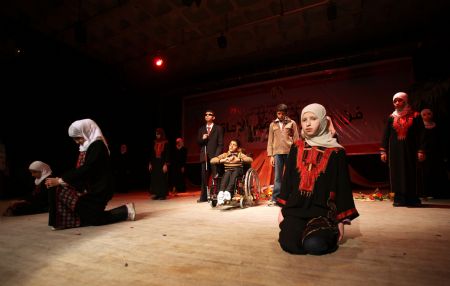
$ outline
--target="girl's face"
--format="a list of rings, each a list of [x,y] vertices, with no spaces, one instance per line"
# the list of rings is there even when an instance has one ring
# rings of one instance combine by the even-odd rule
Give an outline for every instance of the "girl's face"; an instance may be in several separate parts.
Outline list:
[[[42,173],[41,171],[31,170],[30,171],[32,176],[37,179],[41,178],[42,174]]]
[[[406,105],[405,101],[401,98],[396,98],[393,100],[393,104],[395,108],[395,109],[402,110],[405,106]]]
[[[425,111],[422,111],[421,115],[423,119],[424,122],[432,122],[433,120],[433,114],[432,112],[428,110],[423,110]]]
[[[83,145],[86,140],[82,137],[74,137],[73,140],[79,145]]]
[[[229,145],[229,151],[232,152],[236,152],[238,148],[238,145],[236,141],[231,141]]]
[[[303,116],[301,122],[302,129],[305,134],[310,137],[312,137],[316,135],[318,131],[320,125],[320,121],[319,119],[314,113],[310,112],[307,112],[303,114]]]

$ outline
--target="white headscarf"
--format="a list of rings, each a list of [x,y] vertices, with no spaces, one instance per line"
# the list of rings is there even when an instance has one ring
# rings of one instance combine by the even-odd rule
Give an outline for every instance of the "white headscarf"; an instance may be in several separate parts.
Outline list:
[[[41,177],[35,179],[35,185],[39,185],[44,179],[51,175],[52,171],[49,165],[41,161],[35,161],[30,164],[29,169],[31,171],[36,171],[41,172]]]
[[[89,119],[81,119],[83,120],[78,120],[72,123],[69,128],[68,131],[69,136],[73,138],[80,137],[85,139],[85,141],[79,148],[80,151],[86,151],[93,142],[98,140],[102,140],[109,151],[107,143],[99,127],[93,120]]]
[[[411,109],[408,103],[408,94],[404,92],[397,92],[393,97],[393,102],[396,98],[400,98],[404,100],[405,104],[404,108],[400,110],[398,109],[395,110],[392,114],[393,117],[402,117],[409,113],[411,110]]]
[[[329,148],[344,148],[342,145],[338,144],[336,140],[332,135],[328,127],[328,120],[326,114],[326,109],[322,105],[315,103],[308,105],[304,107],[301,113],[301,120],[306,112],[310,112],[316,115],[320,121],[320,124],[316,136],[309,137],[303,130],[301,132],[302,136],[305,140],[310,146],[319,146]]]

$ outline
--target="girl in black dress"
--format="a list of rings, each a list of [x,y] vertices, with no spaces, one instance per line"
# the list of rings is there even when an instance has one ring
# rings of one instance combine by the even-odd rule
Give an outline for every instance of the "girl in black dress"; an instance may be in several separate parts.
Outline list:
[[[108,203],[113,196],[115,187],[110,159],[110,153],[105,139],[98,125],[92,119],[83,119],[72,123],[68,131],[69,135],[79,146],[80,151],[76,167],[60,177],[46,179],[46,183],[48,187],[58,186],[55,192],[50,193],[49,225],[56,229],[60,229],[91,225],[101,225],[113,223],[126,220],[135,220],[135,212],[134,203],[130,203],[107,211],[105,209]]]
[[[301,113],[302,138],[292,145],[288,158],[287,166],[284,175],[282,187],[277,202],[282,207],[279,214],[280,231],[279,236],[279,243],[283,250],[293,254],[306,254],[321,255],[335,251],[344,234],[344,225],[359,216],[354,204],[346,159],[345,149],[334,139],[329,128],[329,121],[327,117],[325,108],[321,104],[314,103],[305,107]]]

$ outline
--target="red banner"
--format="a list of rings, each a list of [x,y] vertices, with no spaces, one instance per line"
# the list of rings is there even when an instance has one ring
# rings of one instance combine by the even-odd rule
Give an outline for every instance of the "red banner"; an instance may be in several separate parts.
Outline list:
[[[225,131],[224,138],[224,149],[227,150],[229,141],[234,138],[238,138],[244,148],[258,154],[266,149],[268,127],[271,121],[275,119],[276,107],[279,103],[286,103],[289,108],[288,115],[299,124],[299,118],[302,108],[308,104],[316,102],[324,105],[336,128],[339,142],[346,147],[347,154],[371,154],[377,152],[387,117],[393,111],[392,98],[396,92],[404,90],[411,85],[413,78],[412,62],[410,57],[356,66],[329,70],[226,89],[189,97],[184,100],[183,128],[186,146],[188,150],[188,161],[192,163],[199,160],[199,148],[196,142],[197,132],[201,125],[205,124],[203,115],[206,109],[213,109],[216,115],[216,123],[222,125]]]

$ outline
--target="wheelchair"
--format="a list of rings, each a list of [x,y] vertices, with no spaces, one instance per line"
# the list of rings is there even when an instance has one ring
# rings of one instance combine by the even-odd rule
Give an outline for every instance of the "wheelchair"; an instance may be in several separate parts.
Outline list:
[[[229,205],[234,206],[238,205],[242,208],[253,206],[257,204],[260,200],[262,195],[261,191],[260,182],[258,174],[255,169],[251,168],[251,166],[244,166],[244,175],[237,177],[234,183],[234,190],[230,201],[225,201],[224,205]],[[224,172],[223,165],[218,166],[218,174],[212,179],[207,191],[207,198],[209,203],[211,207],[216,207],[218,203],[217,196],[219,192],[220,185],[220,181]]]

